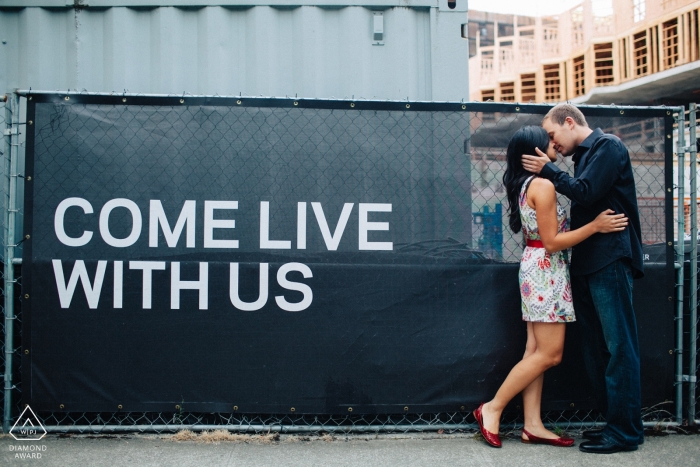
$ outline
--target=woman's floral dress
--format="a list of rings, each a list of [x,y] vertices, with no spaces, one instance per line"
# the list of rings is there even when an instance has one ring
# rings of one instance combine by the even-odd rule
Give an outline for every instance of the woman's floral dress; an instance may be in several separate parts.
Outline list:
[[[570,322],[575,321],[567,256],[566,250],[550,254],[543,248],[526,246],[521,259],[519,277],[523,320],[534,322]],[[535,210],[527,204],[527,189],[534,176],[524,182],[519,198],[520,217],[525,240],[541,240],[539,235]],[[557,203],[558,232],[564,232],[568,230],[568,221],[565,210]]]

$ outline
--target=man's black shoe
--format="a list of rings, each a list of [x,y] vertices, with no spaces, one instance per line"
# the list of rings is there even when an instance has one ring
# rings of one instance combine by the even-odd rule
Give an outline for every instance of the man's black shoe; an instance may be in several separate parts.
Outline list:
[[[634,451],[638,449],[638,445],[623,445],[612,442],[604,438],[597,440],[591,440],[580,444],[579,447],[580,451],[588,453],[608,454],[626,451]]]
[[[582,432],[582,437],[589,440],[598,440],[602,438],[603,429],[602,431],[602,429],[598,430],[586,430]]]
[[[582,437],[588,440],[595,441],[593,440],[598,440],[602,439],[602,435],[603,429],[598,429],[600,430],[584,430],[582,433]],[[644,444],[644,437],[642,436],[639,441],[638,443],[639,445]]]

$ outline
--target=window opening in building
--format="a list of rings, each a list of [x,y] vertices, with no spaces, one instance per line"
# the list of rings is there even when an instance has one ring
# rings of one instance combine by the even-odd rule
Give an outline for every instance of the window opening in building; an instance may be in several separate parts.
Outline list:
[[[573,59],[573,67],[574,89],[574,96],[581,96],[586,93],[585,82],[585,61],[583,55]]]
[[[594,58],[595,80],[595,85],[604,85],[614,82],[613,44],[611,43],[594,44]]]
[[[559,55],[558,25],[558,17],[546,17],[542,19],[543,47],[543,52],[544,58],[551,57],[555,57]]]
[[[534,65],[536,62],[536,49],[535,30],[531,27],[519,31],[519,52],[520,56],[518,57],[521,64],[526,65]]]
[[[628,42],[627,38],[624,38],[620,41],[621,45],[622,71],[622,78],[629,78],[629,74],[628,51]]]
[[[697,9],[687,13],[687,24],[689,25],[690,35],[690,57],[689,57],[691,61],[700,60],[700,40],[699,17],[700,10]]]
[[[581,5],[571,11],[572,28],[573,38],[573,48],[575,49],[584,45],[583,10],[583,6]]]
[[[530,73],[528,74],[523,74],[520,76],[521,84],[521,98],[522,102],[536,102],[536,77],[535,73]]]
[[[592,3],[594,36],[599,37],[613,34],[613,12],[614,14],[612,0],[593,0]]]
[[[481,81],[485,83],[493,80],[494,76],[494,53],[493,48],[489,50],[481,50]]]
[[[508,102],[515,102],[515,83],[513,82],[500,83],[500,93],[501,101]]]
[[[648,74],[648,57],[647,34],[646,30],[633,35],[633,52],[634,72],[634,76],[638,77]]]
[[[479,23],[480,27],[478,30],[479,34],[479,46],[482,47],[492,46],[495,44],[494,39],[494,24],[489,22],[490,23]]]
[[[645,18],[646,9],[645,0],[633,0],[633,7],[634,21],[637,22],[644,20]]]
[[[660,53],[660,38],[659,25],[656,25],[648,30],[648,34],[651,63],[650,73],[654,73],[658,72],[661,68]]]
[[[499,74],[503,75],[506,74],[511,74],[513,71],[515,58],[514,53],[512,40],[499,42]]]
[[[679,59],[678,38],[678,18],[662,23],[663,59],[664,66],[667,68],[676,66]]]
[[[520,27],[531,26],[535,26],[536,24],[536,20],[534,17],[528,16],[517,16],[517,26]]]
[[[498,23],[498,36],[501,37],[509,37],[514,35],[514,27],[512,19],[509,23],[499,22]]]
[[[543,67],[545,91],[545,101],[550,102],[561,101],[561,90],[560,67],[559,63],[553,65],[544,65]]]

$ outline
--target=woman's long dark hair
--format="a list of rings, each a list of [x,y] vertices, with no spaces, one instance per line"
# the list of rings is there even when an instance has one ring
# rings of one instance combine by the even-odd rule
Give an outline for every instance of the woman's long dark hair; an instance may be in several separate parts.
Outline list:
[[[522,186],[526,179],[534,174],[525,170],[522,165],[522,154],[536,155],[535,147],[546,153],[549,145],[549,137],[546,131],[542,127],[536,126],[527,126],[520,129],[512,136],[507,149],[507,167],[503,177],[503,182],[506,190],[509,214],[509,226],[514,233],[521,231],[522,226],[519,209],[519,197]]]

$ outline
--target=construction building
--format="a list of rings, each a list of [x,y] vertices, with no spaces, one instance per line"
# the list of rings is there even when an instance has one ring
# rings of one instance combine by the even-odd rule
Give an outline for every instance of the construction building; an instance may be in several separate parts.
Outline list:
[[[699,23],[700,0],[584,0],[580,5],[555,16],[532,17],[469,11],[468,36],[470,43],[470,99],[478,101],[545,102],[568,101],[581,104],[679,105],[700,101],[700,44]]]

